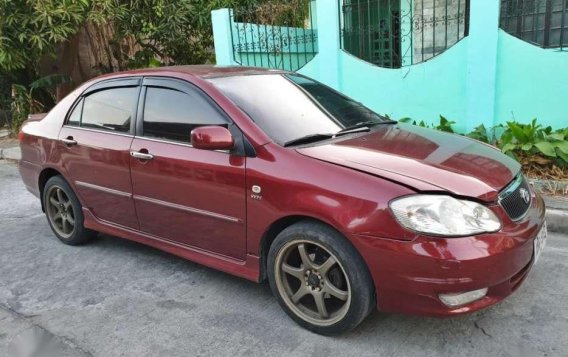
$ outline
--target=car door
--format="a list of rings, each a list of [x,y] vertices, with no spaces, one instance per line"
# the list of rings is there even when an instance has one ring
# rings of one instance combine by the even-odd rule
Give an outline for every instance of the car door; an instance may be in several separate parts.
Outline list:
[[[131,173],[135,205],[141,230],[157,237],[242,260],[246,258],[245,203],[245,157],[225,151],[198,150],[190,145],[190,131],[197,126],[212,125],[233,126],[230,120],[211,99],[198,88],[187,82],[172,79],[144,78],[142,93],[144,101],[140,107],[135,137],[131,147]]]
[[[130,156],[129,152],[133,137],[135,118],[140,89],[141,77],[97,83],[88,89],[76,102],[59,134],[59,145],[63,146],[61,160],[68,176],[84,206],[90,210],[98,219],[132,228],[138,228],[138,221],[135,213],[129,167]]]

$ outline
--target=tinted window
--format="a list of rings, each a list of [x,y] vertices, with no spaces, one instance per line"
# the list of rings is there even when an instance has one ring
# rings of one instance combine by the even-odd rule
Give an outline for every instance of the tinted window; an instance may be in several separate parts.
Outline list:
[[[81,99],[79,103],[75,106],[72,112],[69,117],[67,124],[69,125],[78,126],[80,125],[80,122],[83,105],[83,99]]]
[[[335,133],[344,128],[364,122],[385,122],[384,118],[357,102],[325,86],[320,83],[299,75],[265,74],[261,75],[249,75],[213,78],[209,80],[244,111],[276,142],[282,144],[307,135]]]
[[[138,87],[129,87],[127,88],[114,88],[99,91],[87,96],[83,100],[83,108],[81,122],[81,126],[91,128],[108,130],[120,132],[128,132],[137,101],[138,91]]]
[[[190,140],[190,132],[196,127],[206,125],[226,125],[227,121],[223,115],[207,100],[202,96],[196,93],[189,94],[171,89],[147,87],[146,98],[144,110],[144,119],[143,128],[144,136],[154,137],[178,141],[187,142]]]

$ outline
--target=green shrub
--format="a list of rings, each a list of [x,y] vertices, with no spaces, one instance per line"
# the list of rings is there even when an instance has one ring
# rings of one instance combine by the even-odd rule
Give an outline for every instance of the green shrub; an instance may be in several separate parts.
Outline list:
[[[561,129],[553,131],[551,127],[542,127],[534,118],[530,124],[523,124],[515,122],[508,122],[505,131],[501,136],[499,142],[499,147],[504,153],[516,158],[519,154],[530,155],[538,154],[549,158],[559,165],[568,165],[568,128]]]
[[[437,125],[433,124],[428,124],[422,120],[419,122],[417,122],[408,117],[398,120],[399,122],[408,123],[422,127],[436,129],[445,132],[454,133],[452,125],[456,123],[455,121],[451,121],[444,117],[445,116],[439,115],[439,122]]]

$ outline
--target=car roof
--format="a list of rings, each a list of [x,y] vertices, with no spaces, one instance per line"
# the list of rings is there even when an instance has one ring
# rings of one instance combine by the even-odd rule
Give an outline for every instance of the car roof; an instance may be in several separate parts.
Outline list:
[[[107,78],[127,74],[145,75],[146,74],[150,75],[162,72],[174,72],[187,74],[202,78],[222,77],[243,75],[289,73],[288,71],[255,67],[239,66],[200,65],[181,65],[179,66],[170,66],[154,68],[132,70],[125,72],[116,72],[109,75],[103,76]]]

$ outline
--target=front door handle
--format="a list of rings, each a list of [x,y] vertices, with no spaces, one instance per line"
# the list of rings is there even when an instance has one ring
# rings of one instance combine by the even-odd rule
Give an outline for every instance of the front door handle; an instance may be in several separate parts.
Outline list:
[[[77,141],[72,138],[74,137],[71,136],[69,136],[66,138],[61,139],[61,142],[68,146],[72,146],[77,144]]]
[[[135,151],[131,151],[130,154],[132,157],[137,159],[144,160],[149,160],[153,159],[154,156],[152,154]]]

